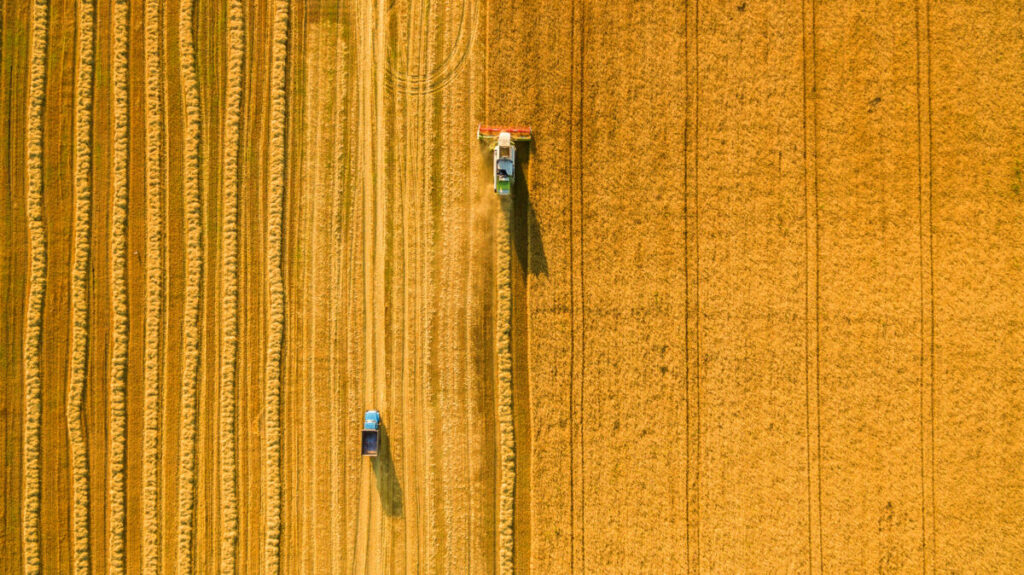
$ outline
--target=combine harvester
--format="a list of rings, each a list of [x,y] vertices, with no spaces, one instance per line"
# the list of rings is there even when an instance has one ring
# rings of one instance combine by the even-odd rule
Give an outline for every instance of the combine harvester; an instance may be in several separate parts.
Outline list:
[[[477,138],[493,147],[493,166],[494,192],[500,196],[509,196],[514,185],[516,153],[515,141],[531,141],[532,136],[531,127],[479,125],[477,133]]]

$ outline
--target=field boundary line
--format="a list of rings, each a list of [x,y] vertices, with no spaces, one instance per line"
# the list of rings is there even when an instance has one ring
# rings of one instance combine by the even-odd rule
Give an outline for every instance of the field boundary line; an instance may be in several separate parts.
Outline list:
[[[817,159],[816,6],[816,0],[804,0],[802,8],[803,92],[803,147],[804,183],[805,258],[805,382],[807,453],[808,570],[812,573],[823,573],[823,565],[821,461],[820,384],[819,245]]]
[[[281,510],[281,363],[284,338],[285,292],[282,265],[282,256],[286,158],[285,151],[286,142],[287,102],[286,85],[290,0],[275,0],[272,33],[272,55],[270,85],[270,120],[267,254],[268,289],[269,293],[267,358],[265,378],[265,418],[266,528],[264,543],[264,568],[267,573],[277,574],[280,566]]]
[[[146,70],[145,89],[146,120],[145,129],[146,248],[145,252],[146,274],[144,381],[143,450],[143,491],[142,502],[143,524],[143,574],[155,575],[161,570],[161,516],[160,493],[161,453],[160,449],[162,377],[160,357],[164,280],[162,245],[163,241],[163,185],[164,153],[163,138],[162,31],[162,0],[146,0],[144,10],[144,45]]]
[[[226,96],[222,159],[223,163],[222,189],[223,197],[221,241],[222,245],[221,274],[221,361],[218,399],[220,410],[218,425],[219,485],[221,507],[219,572],[226,575],[234,574],[237,560],[238,526],[237,459],[236,414],[237,408],[236,389],[238,342],[238,280],[239,150],[243,78],[245,58],[245,34],[244,5],[241,0],[231,0],[228,5],[227,28]]]
[[[193,549],[194,545],[196,483],[196,443],[198,420],[198,392],[201,358],[201,298],[204,270],[202,236],[202,203],[199,186],[200,168],[201,107],[196,67],[193,31],[194,0],[181,0],[178,35],[185,119],[183,181],[183,193],[185,205],[186,258],[185,267],[186,274],[183,331],[183,360],[181,388],[179,453],[178,532],[177,567],[179,573],[192,573],[194,569]]]
[[[108,504],[109,514],[108,549],[109,573],[125,574],[126,484],[127,401],[126,396],[128,343],[129,333],[127,278],[128,191],[128,143],[129,139],[128,48],[129,25],[128,0],[113,0],[112,72],[113,126],[112,167],[112,197],[110,234],[112,339],[110,357],[109,388]]]
[[[24,409],[23,489],[21,516],[22,520],[23,572],[28,575],[41,572],[40,526],[42,389],[40,359],[43,311],[46,287],[47,250],[43,214],[43,117],[45,101],[49,8],[47,0],[34,0],[31,11],[31,25],[26,147],[26,209],[30,256],[29,273],[29,294],[27,304],[23,347]]]
[[[72,527],[72,569],[75,574],[87,574],[90,570],[90,525],[89,458],[83,407],[88,376],[89,319],[89,271],[91,259],[92,197],[92,121],[95,45],[95,8],[92,0],[83,0],[77,3],[77,31],[76,78],[74,86],[74,220],[71,288],[70,292],[71,346],[68,387],[66,400],[68,445],[71,469]]]
[[[684,175],[685,213],[684,238],[686,322],[685,335],[686,411],[686,498],[686,563],[688,572],[699,573],[701,569],[700,546],[701,413],[700,406],[700,302],[699,155],[700,64],[698,35],[699,29],[699,2],[693,0],[687,4],[686,17],[685,64],[687,92],[686,99],[687,113],[685,135],[685,171]]]
[[[570,536],[571,540],[570,571],[576,574],[578,562],[580,573],[585,570],[585,542],[584,427],[584,355],[585,338],[583,258],[583,178],[582,164],[583,150],[583,96],[584,34],[582,1],[572,0],[571,51],[571,76],[569,110],[570,123],[569,130],[570,147],[569,166],[570,209],[569,216],[569,251],[571,273],[570,286],[570,322],[571,328],[570,359],[570,400],[569,408],[570,430]]]
[[[931,59],[930,6],[929,0],[918,0],[916,9],[917,57],[916,63],[917,85],[918,153],[918,180],[920,229],[919,244],[921,276],[920,291],[921,304],[920,317],[921,358],[920,377],[921,508],[922,518],[921,542],[924,574],[935,572],[936,539],[935,534],[935,503],[934,404],[935,400],[934,331],[934,283],[932,183]]]

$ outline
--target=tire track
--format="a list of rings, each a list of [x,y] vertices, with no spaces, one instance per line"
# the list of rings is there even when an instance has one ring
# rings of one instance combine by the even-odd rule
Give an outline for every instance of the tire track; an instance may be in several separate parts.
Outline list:
[[[301,225],[295,226],[304,254],[301,269],[302,285],[301,298],[303,311],[302,315],[301,350],[297,354],[301,381],[306,382],[306,391],[302,395],[299,408],[302,415],[302,448],[305,453],[305,463],[302,470],[301,506],[304,514],[302,529],[304,540],[315,540],[317,523],[316,485],[316,467],[317,455],[315,443],[315,399],[311,396],[316,387],[316,376],[314,368],[316,354],[315,311],[315,300],[318,293],[315,281],[315,225],[318,195],[313,194],[302,201]],[[305,180],[315,187],[319,185],[320,151],[324,124],[322,116],[323,103],[321,78],[324,73],[325,60],[323,56],[324,38],[323,26],[317,25],[312,29],[315,77],[316,81],[311,83],[306,96],[312,104],[308,112],[313,141],[303,174]],[[304,545],[301,551],[303,572],[315,572],[316,545]],[[317,18],[322,18],[322,12],[317,12]]]
[[[359,143],[360,169],[360,188],[363,198],[362,220],[363,236],[363,263],[362,267],[364,310],[363,322],[364,340],[364,374],[362,404],[364,408],[374,401],[375,362],[375,289],[372,281],[376,270],[374,249],[376,245],[373,226],[375,189],[373,178],[373,150],[374,132],[373,128],[372,89],[373,12],[367,13],[367,6],[361,4],[357,9],[357,35],[360,45],[358,66],[360,101]],[[370,476],[365,465],[361,470],[359,519],[357,523],[356,559],[353,563],[353,569],[360,573],[369,573],[369,557],[372,541],[369,531],[372,524],[370,496]]]
[[[402,101],[402,124],[404,128],[402,161],[404,161],[400,191],[401,236],[402,250],[401,272],[403,281],[402,302],[402,352],[401,375],[402,413],[401,431],[404,444],[402,463],[402,471],[408,485],[406,498],[403,502],[404,514],[404,561],[406,566],[418,565],[419,551],[418,527],[419,515],[418,501],[411,505],[412,494],[416,492],[409,484],[411,478],[420,476],[411,472],[411,455],[418,447],[418,438],[410,436],[410,419],[416,417],[415,403],[410,396],[412,386],[416,384],[410,325],[416,325],[416,309],[410,309],[410,294],[415,287],[410,280],[410,254],[409,230],[410,220],[408,195],[412,191],[421,189],[414,182],[411,168],[413,153],[412,147],[414,119],[411,113],[413,97],[406,92]],[[407,13],[405,41],[410,50],[416,45],[412,36],[412,15]],[[409,66],[412,58],[408,57],[404,65]]]
[[[146,119],[145,124],[146,153],[145,158],[146,219],[146,292],[144,338],[145,351],[144,357],[143,476],[142,508],[143,512],[143,572],[149,575],[156,575],[161,569],[160,488],[161,455],[160,450],[160,436],[162,380],[160,356],[164,276],[162,251],[163,235],[163,117],[162,4],[161,0],[147,0],[144,9],[146,83],[145,90]]]
[[[194,39],[192,35],[194,4],[192,0],[182,0],[179,21],[179,43],[185,119],[183,196],[185,203],[186,251],[186,274],[183,328],[183,362],[180,413],[178,519],[178,536],[177,567],[179,573],[192,573],[194,569],[193,551],[194,547],[196,488],[196,441],[198,430],[198,393],[201,358],[201,298],[204,270],[202,236],[202,209],[199,185],[200,171],[201,106],[196,67]]]
[[[49,9],[47,0],[37,0],[32,4],[26,146],[26,210],[30,257],[28,282],[29,286],[23,347],[24,396],[25,406],[24,423],[22,521],[23,573],[34,574],[41,572],[40,525],[41,474],[41,437],[42,397],[40,359],[43,309],[46,287],[47,250],[43,217],[43,116],[45,101]]]
[[[452,303],[446,337],[450,351],[447,388],[450,395],[445,419],[447,444],[444,466],[448,473],[446,492],[449,540],[448,559],[449,570],[470,572],[473,551],[473,462],[471,458],[471,431],[468,418],[463,421],[461,416],[469,416],[472,364],[472,341],[468,336],[472,310],[469,306],[476,260],[472,256],[474,197],[479,190],[473,183],[469,170],[468,147],[444,147],[441,156],[445,186],[453,191],[447,194],[446,210],[452,215],[445,234],[450,238],[449,295],[446,299]],[[471,83],[468,74],[460,74],[444,89],[439,89],[436,96],[425,97],[439,99],[444,111],[443,141],[463,141],[472,134],[466,128],[471,125]],[[467,1],[460,12],[450,3],[442,13],[441,37],[444,41],[451,35],[446,32],[459,25],[459,37],[466,24],[467,3],[471,8],[474,4]],[[465,59],[465,54],[456,54],[459,48],[445,49],[445,58]]]
[[[440,365],[438,387],[439,394],[438,425],[440,432],[439,480],[440,484],[439,496],[442,515],[442,530],[446,543],[443,556],[443,572],[452,572],[458,563],[457,556],[460,538],[456,536],[455,519],[455,504],[456,482],[460,474],[454,467],[456,463],[454,441],[455,427],[451,417],[447,417],[447,406],[458,405],[454,382],[458,381],[457,368],[458,342],[453,337],[453,325],[457,325],[458,309],[457,287],[459,262],[457,239],[465,232],[461,227],[453,191],[451,169],[446,152],[441,149],[439,165],[440,187],[451,199],[441,202],[441,220],[444,232],[443,238],[436,244],[441,253],[440,288],[441,304],[438,308],[441,312],[440,324],[441,352],[438,357]],[[448,113],[441,118],[439,132],[447,138],[450,128]],[[452,104],[449,90],[438,94],[442,106],[449,111]]]
[[[463,429],[465,440],[464,450],[466,476],[471,479],[466,488],[466,540],[467,544],[466,573],[472,573],[476,543],[474,536],[474,518],[477,514],[474,495],[475,487],[471,482],[475,475],[473,470],[476,453],[472,431],[473,409],[476,391],[476,374],[474,368],[475,355],[473,351],[474,346],[472,312],[476,307],[473,260],[474,256],[474,198],[476,191],[472,170],[472,163],[468,161],[465,176],[466,199],[465,204],[467,227],[464,248],[467,257],[464,276],[464,294],[463,304],[466,311],[462,323],[462,337],[465,355],[462,375],[460,379],[465,386],[464,405],[464,422]]]
[[[237,405],[236,390],[237,383],[239,250],[238,239],[239,199],[239,148],[242,98],[242,83],[245,59],[244,3],[240,0],[232,0],[228,6],[227,61],[226,73],[227,77],[223,151],[223,200],[221,282],[221,339],[222,343],[219,400],[218,442],[220,463],[220,496],[221,510],[219,570],[223,574],[235,574],[237,559],[238,528],[237,455],[236,418]]]
[[[405,547],[407,565],[427,565],[425,555],[425,523],[423,519],[423,494],[426,440],[423,431],[423,400],[422,387],[428,379],[422,366],[423,348],[429,345],[429,336],[423,332],[423,255],[421,234],[423,227],[421,191],[425,189],[420,178],[422,146],[414,146],[413,135],[422,133],[419,113],[422,99],[404,91],[403,104],[404,148],[401,157],[405,160],[402,205],[403,274],[405,285],[403,305],[405,326],[403,349],[403,415],[402,432],[405,443],[403,473],[408,480],[404,505],[406,522]],[[414,3],[410,2],[406,17],[406,41],[410,51],[404,64],[408,66],[419,65],[422,30],[415,25]],[[416,194],[412,201],[408,199],[409,194]],[[411,478],[417,478],[415,485]]]
[[[372,231],[372,257],[369,261],[372,266],[372,305],[369,309],[372,339],[368,361],[373,364],[373,376],[368,382],[368,399],[374,408],[379,409],[390,418],[390,411],[385,399],[386,381],[385,333],[386,329],[385,307],[386,209],[383,133],[384,128],[383,69],[381,53],[385,48],[385,0],[374,0],[373,10],[368,16],[368,68],[366,73],[368,90],[370,131],[368,138],[369,161],[366,165],[372,190],[371,209],[367,215]],[[369,538],[369,547],[367,553],[367,573],[381,573],[385,570],[384,557],[390,542],[387,536],[383,510],[376,505],[370,504],[370,529],[376,528],[376,537]],[[372,484],[369,490],[374,491]],[[375,483],[371,476],[371,484]]]
[[[449,572],[464,568],[468,554],[468,534],[460,529],[463,524],[460,519],[466,515],[464,498],[459,495],[466,487],[463,457],[465,451],[457,418],[448,415],[456,410],[465,397],[460,394],[464,363],[458,360],[465,352],[458,332],[465,312],[462,306],[464,287],[460,282],[465,276],[464,270],[468,265],[462,250],[466,229],[464,203],[459,201],[466,193],[455,175],[455,155],[448,149],[440,149],[432,162],[439,166],[440,186],[446,196],[441,208],[444,236],[438,243],[442,253],[441,285],[442,313],[441,329],[443,354],[439,356],[440,364],[444,366],[439,382],[441,407],[438,411],[439,426],[441,430],[440,481],[440,493],[445,538],[444,571]],[[454,140],[459,133],[453,120],[462,105],[454,88],[440,91],[430,99],[444,110],[439,126],[443,141]],[[450,17],[448,11],[440,11],[438,29],[444,30]],[[442,32],[437,35],[437,43],[443,45],[446,35]],[[435,22],[429,20],[423,31],[428,34]]]
[[[281,389],[281,363],[283,343],[285,298],[281,256],[282,245],[286,163],[285,144],[287,113],[286,79],[288,48],[288,33],[290,6],[289,0],[276,0],[274,8],[270,89],[270,164],[268,194],[267,266],[269,294],[265,411],[266,520],[266,530],[264,542],[264,566],[267,573],[278,574],[280,565],[281,505],[281,457],[280,450],[281,434],[280,411]]]
[[[307,538],[318,543],[321,513],[318,497],[322,463],[320,457],[317,431],[320,381],[317,369],[318,358],[322,356],[318,342],[319,334],[318,329],[320,305],[323,300],[320,275],[318,273],[320,238],[318,234],[321,215],[321,194],[312,194],[303,202],[306,211],[303,223],[305,246],[304,286],[305,292],[303,296],[305,325],[304,340],[305,356],[303,361],[304,373],[303,381],[307,382],[307,390],[303,399],[304,427],[307,455],[305,469],[307,473],[305,494]],[[322,165],[323,133],[328,124],[324,120],[326,74],[330,71],[329,59],[325,57],[325,47],[328,42],[323,26],[319,25],[315,28],[316,46],[315,52],[317,81],[310,87],[309,96],[313,103],[311,116],[313,123],[312,131],[314,144],[307,160],[306,178],[314,187],[321,187]],[[305,567],[308,572],[316,572],[318,565],[318,544],[310,544],[305,547]]]
[[[301,258],[305,251],[302,230],[307,195],[301,191],[309,189],[308,159],[316,150],[316,136],[310,128],[315,123],[311,113],[317,108],[310,92],[316,87],[320,59],[317,52],[321,13],[316,7],[298,3],[290,17],[290,52],[293,58],[289,64],[289,90],[293,96],[289,108],[289,189],[296,191],[285,197],[286,221],[284,244],[288,256],[283,261],[286,285],[286,331],[284,337],[288,344],[282,359],[285,372],[282,377],[289,381],[302,382],[302,328],[305,322],[304,289]],[[282,503],[283,518],[281,569],[288,573],[303,573],[303,543],[309,539],[305,534],[305,510],[299,495],[305,491],[302,485],[305,475],[305,415],[302,409],[305,387],[301,385],[282,385],[282,468],[288,475],[282,479],[287,494]]]
[[[333,191],[331,236],[332,240],[332,275],[339,295],[333,298],[331,304],[331,339],[333,344],[331,379],[331,411],[332,433],[331,472],[332,487],[330,540],[331,544],[331,573],[342,573],[347,561],[347,539],[344,534],[348,519],[347,502],[349,470],[344,448],[346,436],[344,425],[348,420],[349,406],[347,401],[341,404],[340,399],[345,392],[345,385],[337,385],[346,380],[350,364],[351,338],[347,330],[340,351],[336,343],[342,341],[340,312],[347,320],[351,314],[348,304],[351,300],[351,211],[347,195],[350,190],[347,174],[348,141],[349,47],[346,40],[340,33],[343,16],[339,15],[339,22],[335,31],[337,36],[335,57],[337,78],[334,95],[333,169],[331,176],[331,187]]]
[[[435,485],[440,480],[434,422],[438,401],[434,385],[439,379],[435,366],[440,356],[440,349],[437,331],[439,302],[435,298],[435,280],[440,270],[434,247],[438,242],[436,227],[440,209],[435,210],[435,199],[431,193],[422,194],[421,218],[423,222],[420,244],[422,249],[421,269],[423,276],[422,315],[424,319],[420,334],[424,335],[422,369],[423,388],[420,415],[423,422],[423,475],[421,481],[423,485],[423,504],[426,508],[426,520],[423,527],[426,552],[425,562],[429,569],[444,571],[440,561],[445,555],[446,538],[443,524],[438,521],[438,510],[444,506],[440,503],[441,489]],[[433,106],[434,99],[420,98],[418,117],[422,144],[417,162],[423,190],[432,190],[437,184],[433,173],[426,168],[435,158],[435,146],[433,130],[433,115],[428,113],[428,102]],[[431,69],[437,47],[430,41],[426,7],[420,4],[420,71]]]
[[[360,35],[350,33],[345,36],[346,57],[345,66],[354,78],[346,89],[345,109],[346,115],[345,141],[348,146],[348,153],[344,153],[342,163],[347,201],[347,245],[344,263],[346,278],[346,290],[349,296],[346,300],[346,331],[347,361],[346,372],[348,384],[345,389],[347,422],[352,425],[358,423],[359,411],[363,404],[360,382],[364,372],[366,342],[361,340],[359,326],[366,311],[360,304],[361,269],[357,267],[362,248],[359,235],[363,234],[360,221],[359,194],[361,190],[359,155],[361,151],[361,78],[358,59]],[[356,565],[359,554],[359,528],[361,520],[361,507],[346,504],[343,542],[345,551],[342,563],[347,567]],[[358,501],[361,492],[361,456],[352,451],[345,455],[345,499]],[[359,11],[350,6],[343,15],[346,28],[358,28]]]
[[[438,66],[429,68],[429,72],[421,66],[414,72],[402,71],[398,55],[390,51],[387,52],[386,86],[394,91],[419,96],[427,95],[438,92],[450,83],[458,74],[468,58],[476,36],[478,16],[475,0],[463,0],[456,36],[452,49]]]
[[[89,318],[89,272],[91,257],[90,248],[92,216],[92,116],[95,46],[95,8],[92,1],[84,0],[78,3],[77,24],[77,74],[74,98],[75,144],[74,153],[74,219],[70,316],[72,329],[69,380],[67,396],[67,429],[72,481],[72,567],[75,574],[86,574],[90,571],[89,480],[88,449],[83,407],[88,374]]]
[[[126,397],[128,338],[129,334],[127,279],[128,191],[128,147],[129,143],[128,100],[128,0],[116,0],[113,4],[112,75],[113,120],[112,195],[110,246],[112,299],[111,303],[112,333],[109,385],[109,398],[108,497],[109,513],[108,548],[108,573],[125,574],[126,480],[127,402]]]
[[[386,268],[387,207],[385,159],[385,129],[386,125],[384,95],[386,36],[386,0],[375,0],[375,15],[372,19],[374,39],[371,53],[374,73],[372,84],[374,98],[373,115],[373,165],[374,225],[373,282],[374,286],[373,327],[374,340],[373,345],[374,378],[371,383],[375,405],[383,406],[386,413],[390,413],[385,394],[387,390],[386,351]],[[391,547],[390,534],[385,528],[386,520],[381,512],[380,537],[377,546],[376,564],[373,572],[385,572],[385,557]]]

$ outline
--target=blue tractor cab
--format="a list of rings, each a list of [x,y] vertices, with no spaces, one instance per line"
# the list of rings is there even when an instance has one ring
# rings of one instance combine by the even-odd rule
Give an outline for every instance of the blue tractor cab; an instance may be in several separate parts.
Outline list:
[[[380,441],[379,436],[381,417],[379,411],[375,410],[370,410],[365,413],[361,447],[362,455],[367,456],[374,457],[378,455]]]

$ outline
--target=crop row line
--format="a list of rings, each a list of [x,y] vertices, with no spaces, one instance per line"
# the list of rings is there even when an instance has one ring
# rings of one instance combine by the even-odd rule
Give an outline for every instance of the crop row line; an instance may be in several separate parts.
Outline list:
[[[183,181],[184,212],[186,241],[186,275],[183,326],[183,361],[180,411],[178,519],[178,547],[177,564],[179,573],[192,573],[195,520],[196,474],[196,443],[198,420],[198,393],[201,355],[200,314],[201,294],[204,272],[202,242],[202,217],[201,196],[199,187],[201,115],[194,42],[192,34],[194,7],[192,0],[181,0],[178,35],[185,119]]]
[[[221,537],[220,542],[220,573],[227,575],[235,573],[237,557],[238,529],[237,455],[236,420],[236,380],[238,345],[238,197],[239,193],[238,164],[243,80],[245,57],[245,38],[244,3],[240,0],[233,0],[228,4],[227,77],[223,148],[223,200],[221,282],[221,359],[219,396],[220,414],[218,433],[220,464]]]
[[[146,284],[144,342],[143,482],[142,504],[143,516],[143,572],[147,575],[157,575],[161,569],[161,524],[160,502],[162,373],[160,357],[164,280],[162,247],[163,237],[163,198],[164,194],[163,169],[163,117],[162,2],[158,0],[147,0],[144,9],[144,38],[146,71],[145,94],[145,142],[146,238],[145,260],[146,264]]]
[[[71,345],[69,386],[67,396],[67,422],[72,482],[72,522],[73,532],[72,555],[73,573],[86,574],[90,571],[89,510],[90,502],[88,452],[83,408],[88,373],[89,319],[89,290],[90,244],[92,217],[92,114],[95,48],[95,9],[92,1],[84,0],[78,3],[78,39],[74,104],[75,127],[74,170],[74,216],[71,299]]]
[[[30,252],[29,289],[23,347],[24,398],[25,406],[24,425],[22,522],[23,572],[29,575],[41,572],[40,532],[41,472],[41,437],[42,397],[40,359],[43,309],[46,287],[47,248],[43,220],[43,114],[45,101],[49,8],[47,0],[37,0],[32,4],[26,146],[26,210]]]
[[[286,161],[285,144],[287,114],[286,79],[288,48],[289,0],[276,0],[274,6],[271,61],[268,208],[267,253],[267,274],[269,294],[267,354],[265,372],[265,466],[267,509],[264,548],[265,571],[272,574],[278,573],[280,564],[281,516],[281,368],[285,313],[285,298],[282,268],[282,251]]]
[[[112,54],[112,109],[113,135],[112,158],[112,200],[110,220],[111,300],[112,335],[109,378],[109,410],[108,485],[109,521],[107,550],[110,574],[122,574],[126,573],[126,481],[127,404],[126,393],[128,344],[129,332],[127,280],[128,190],[129,95],[128,86],[128,47],[129,27],[128,0],[115,0],[112,7],[113,21]]]

